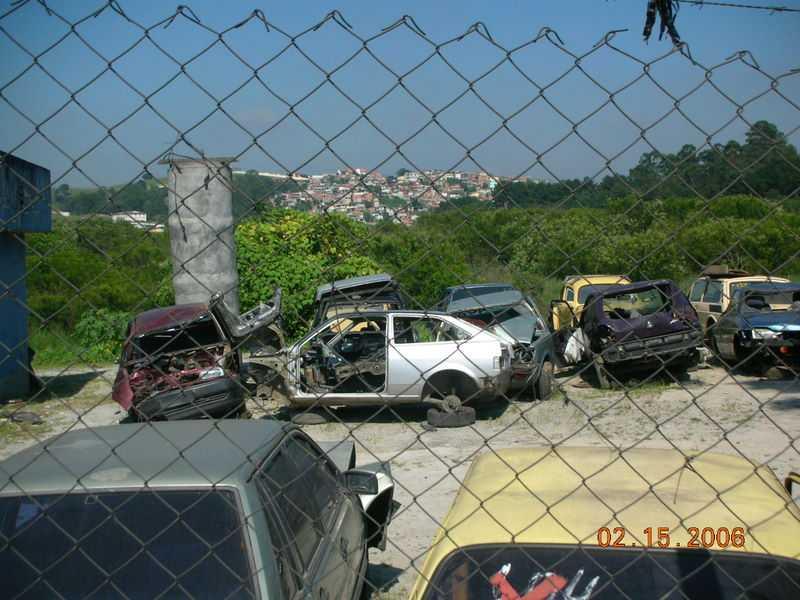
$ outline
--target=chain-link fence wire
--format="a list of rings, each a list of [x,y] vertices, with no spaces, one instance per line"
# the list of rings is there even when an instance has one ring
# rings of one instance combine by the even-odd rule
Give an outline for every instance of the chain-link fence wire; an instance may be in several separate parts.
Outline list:
[[[267,275],[258,306],[240,316],[216,299],[208,307],[170,308],[149,331],[145,315],[131,322],[117,372],[102,366],[70,334],[53,329],[53,338],[69,347],[71,356],[26,402],[6,409],[8,419],[46,402],[58,415],[49,431],[24,426],[25,444],[41,444],[3,469],[3,560],[20,573],[13,596],[121,595],[244,596],[271,590],[341,598],[363,585],[369,590],[434,573],[421,568],[424,555],[447,541],[458,547],[466,537],[445,514],[454,494],[479,501],[462,523],[492,524],[504,534],[468,543],[509,544],[550,519],[562,533],[540,541],[570,545],[565,556],[545,558],[532,546],[519,546],[535,576],[528,586],[566,586],[568,597],[638,597],[601,558],[586,551],[602,527],[626,526],[626,513],[642,504],[671,519],[670,533],[684,532],[704,510],[724,508],[733,528],[741,525],[750,551],[796,558],[797,548],[776,547],[763,528],[784,521],[793,502],[761,465],[796,464],[797,423],[775,408],[797,389],[797,332],[785,318],[776,328],[752,326],[755,314],[796,312],[797,291],[774,282],[735,295],[726,278],[705,269],[733,257],[773,279],[796,271],[800,237],[790,205],[800,185],[800,163],[785,149],[800,107],[790,85],[795,72],[770,75],[744,50],[715,65],[703,65],[685,43],[644,61],[616,44],[613,30],[586,52],[573,51],[548,27],[523,45],[506,49],[479,22],[444,43],[431,40],[412,17],[405,16],[373,36],[361,37],[337,10],[299,34],[287,33],[258,10],[225,30],[215,30],[186,5],[153,25],[138,23],[114,0],[76,21],[40,1],[40,16],[63,24],[64,35],[38,53],[9,25],[18,11],[35,9],[35,2],[17,2],[0,17],[0,32],[30,63],[1,84],[2,104],[30,125],[30,135],[6,151],[1,164],[29,192],[5,221],[10,224],[62,181],[79,175],[104,192],[104,204],[65,223],[103,262],[80,286],[59,272],[58,256],[76,241],[68,236],[42,249],[20,233],[8,232],[70,295],[46,313],[13,292],[25,277],[3,282],[5,299],[30,310],[32,329],[45,326],[77,304],[85,311],[106,309],[88,294],[144,247],[160,251],[158,225],[187,243],[197,222],[203,242],[181,258],[173,275],[189,274],[209,298],[219,290],[191,269],[192,261],[211,251],[239,252],[230,232],[244,223],[276,221],[270,209],[297,195],[327,223],[331,244],[343,243],[331,264],[298,282]],[[583,239],[568,239],[535,211],[520,233],[559,256],[536,275],[544,281],[587,272],[584,254],[608,243],[617,253],[618,274],[603,284],[580,276],[566,280],[560,303],[502,288],[468,287],[439,236],[411,246],[406,260],[350,269],[367,242],[362,232],[332,217],[361,193],[375,195],[374,179],[399,157],[420,183],[414,193],[384,211],[388,221],[370,226],[376,238],[399,222],[409,229],[423,202],[449,208],[448,235],[469,234],[516,282],[528,277],[509,256],[523,240],[491,236],[480,221],[485,207],[453,201],[448,178],[459,169],[492,173],[480,151],[501,135],[515,141],[531,160],[511,176],[488,175],[497,212],[526,209],[513,193],[516,180],[534,171],[561,185],[563,193],[547,210],[591,209],[585,194],[601,176],[629,201]],[[405,314],[385,313],[394,284],[383,280],[365,297],[343,291],[342,304],[361,310],[314,328],[309,311],[295,310],[292,334],[283,337],[279,288],[312,294],[317,285],[376,267],[405,282],[432,259],[453,287],[439,305],[401,284]],[[374,491],[341,474],[353,461],[326,462],[315,445],[286,432],[286,421],[308,422],[312,417],[329,425],[309,434],[354,442],[360,462],[393,467],[396,509],[384,499],[356,523],[352,515],[360,506],[348,490]],[[160,223],[142,223],[120,248],[88,230],[99,215],[117,211],[121,197],[145,175],[162,182],[161,161],[173,170],[165,185],[174,207]],[[640,245],[617,243],[619,228],[665,209],[652,197],[677,180],[690,208]],[[32,184],[10,158],[37,135],[63,156],[70,165],[43,190]],[[76,42],[105,65],[81,87],[69,87],[45,63],[49,51]],[[156,115],[176,140],[147,159],[127,147],[118,131],[144,109]],[[458,578],[488,593],[503,593],[518,568],[497,568],[501,547],[486,554],[467,554]],[[148,93],[125,78],[118,66],[144,44],[174,65],[173,75]],[[88,150],[72,153],[45,126],[67,108],[78,110],[106,133]],[[80,163],[107,142],[113,142],[139,172],[127,185],[108,188]],[[14,85],[34,70],[66,94],[65,103],[43,118],[12,98]],[[180,115],[159,109],[153,97],[185,80],[212,103],[211,110],[189,126],[178,125]],[[110,74],[136,103],[127,117],[105,121],[80,96]],[[336,148],[337,139],[366,124],[388,144],[389,152],[363,171]],[[690,289],[700,320],[679,289],[666,280],[617,292],[601,286],[660,276],[657,263],[672,251],[699,280]],[[255,131],[227,106],[251,83],[282,108],[282,115]],[[213,159],[191,136],[219,115],[249,140],[224,160]],[[221,50],[249,73],[226,95],[191,70],[193,62]],[[755,593],[777,573],[796,591],[796,566],[778,560],[753,580],[736,579],[737,567],[712,550],[705,561],[736,582],[737,595]],[[567,125],[563,134],[545,145],[515,130],[514,117],[543,104]],[[267,195],[252,194],[238,185],[230,165],[254,154],[281,171]],[[331,131],[303,112],[305,102],[332,89],[355,110],[354,119]],[[317,74],[298,98],[283,95],[269,68],[291,51]],[[567,179],[550,165],[553,154],[576,139],[591,151],[600,166],[583,180]],[[504,68],[533,89],[513,111],[500,110],[480,86]],[[83,30],[96,18],[120,18],[136,37],[127,49],[111,57]],[[367,103],[336,76],[366,59],[393,82]],[[419,127],[399,137],[377,110],[391,94],[399,92],[426,115]],[[671,156],[653,142],[658,127],[678,116],[703,138],[703,146]],[[446,111],[469,100],[498,118],[496,128],[479,137],[446,124]],[[458,81],[444,103],[433,103],[409,81],[435,59]],[[322,196],[298,183],[322,154],[336,159],[348,181]],[[247,205],[222,228],[196,206],[213,185],[227,189]],[[433,129],[460,153],[445,169],[433,171],[414,152],[413,142]],[[592,118],[612,108],[636,133],[614,151],[588,132]],[[376,538],[386,512],[393,511],[386,549],[392,566],[387,577],[365,575],[365,538]],[[603,98],[577,118],[554,101],[559,84],[577,77]],[[655,491],[674,477],[696,477],[714,492],[690,510]],[[291,119],[316,143],[314,152],[292,161],[268,135]],[[766,138],[747,112],[766,98],[789,110],[789,131]],[[467,465],[486,452],[512,474],[490,492],[464,478]],[[742,124],[761,134],[759,155],[740,159],[716,142],[729,126]],[[333,65],[314,57],[304,44],[328,29],[352,41],[354,50]],[[631,113],[619,97],[646,84],[668,101],[668,108],[649,120]],[[238,30],[256,26],[279,48],[255,63],[231,42]],[[521,66],[520,54],[541,45],[565,62],[565,69],[544,80]],[[683,245],[682,231],[697,222],[715,223],[724,239],[711,255]],[[87,401],[54,391],[78,369],[89,372],[105,385],[104,393]],[[642,145],[663,163],[650,181],[623,175],[618,164]],[[749,220],[726,219],[713,211],[734,190],[767,207]],[[710,88],[725,100],[724,120],[709,128],[686,105]],[[749,466],[725,483],[699,466],[717,450],[739,457]],[[403,70],[391,65],[382,46],[400,31],[423,55]],[[691,168],[706,150],[729,168],[729,178],[701,188]],[[602,53],[638,69],[625,81],[606,82],[586,65]],[[674,60],[703,75],[695,85],[673,92],[655,74]],[[579,529],[559,508],[586,493],[604,518]],[[125,299],[132,313],[163,304],[163,283],[131,280],[138,297]],[[498,57],[476,74],[448,53],[469,41]],[[194,53],[177,56],[156,34],[179,26],[202,41]],[[756,516],[726,495],[755,481],[771,509]],[[516,522],[489,504],[521,489],[530,499],[529,517]],[[254,443],[236,430],[237,418],[253,416],[285,422]],[[767,160],[777,160],[788,181],[778,192],[753,183],[753,172]],[[100,429],[120,416],[96,420],[97,409],[116,400],[127,410],[132,429]],[[745,94],[723,76],[736,66],[763,76],[760,89]],[[569,448],[587,444],[612,450],[611,458],[591,470]],[[287,238],[261,241],[292,258],[292,243],[320,223],[300,220]],[[692,597],[686,576],[657,563],[668,580],[662,596]],[[620,505],[599,482],[612,472],[638,489]],[[632,451],[651,445],[672,451],[654,460],[677,466],[648,472]],[[188,160],[206,169],[201,185],[183,194],[175,184]],[[558,569],[579,554],[593,575],[566,585]],[[556,462],[558,475],[576,485],[551,487],[527,475]],[[154,425],[155,421],[193,416],[211,418],[191,431]],[[518,463],[503,450],[518,443],[550,449]],[[657,554],[640,528],[626,531],[655,565]],[[759,385],[751,375],[768,368],[785,376],[779,385]],[[429,597],[459,593],[441,579],[430,583]],[[768,443],[754,451],[738,440],[756,430]],[[718,315],[730,303],[744,318],[727,324]],[[745,400],[733,420],[724,402],[734,395]],[[422,401],[433,407],[424,417],[402,405]],[[785,245],[771,253],[753,251],[777,238]],[[454,438],[431,426],[462,425]],[[671,328],[647,335],[665,314]],[[71,437],[85,450],[79,459],[68,450]],[[749,242],[767,223],[778,231]],[[334,409],[349,402],[373,407],[365,410]],[[20,368],[35,376],[30,362],[14,359]],[[710,368],[687,374],[702,359]],[[44,440],[69,429],[62,442]],[[521,340],[517,319],[530,328]],[[618,365],[642,367],[632,376]],[[570,415],[553,427],[558,410]],[[593,291],[578,302],[582,284]],[[67,583],[77,569],[87,577]],[[456,312],[462,321],[433,310]]]

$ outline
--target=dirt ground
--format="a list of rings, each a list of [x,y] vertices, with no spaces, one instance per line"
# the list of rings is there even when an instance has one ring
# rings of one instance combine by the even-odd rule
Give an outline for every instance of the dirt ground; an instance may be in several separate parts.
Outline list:
[[[685,382],[627,383],[628,390],[603,391],[589,387],[576,376],[561,376],[558,380],[560,390],[552,400],[544,402],[497,402],[479,409],[477,423],[464,429],[425,430],[425,407],[339,409],[332,411],[331,422],[304,428],[316,440],[352,439],[356,443],[360,464],[378,461],[389,462],[396,484],[396,498],[403,504],[390,529],[390,542],[385,552],[371,551],[369,575],[370,585],[381,590],[374,598],[406,598],[428,546],[446,512],[473,457],[489,448],[541,445],[675,447],[685,452],[709,450],[727,453],[740,453],[756,462],[769,464],[781,479],[791,469],[800,468],[800,379],[769,380],[745,375],[732,375],[717,366],[696,369]],[[51,392],[44,401],[4,409],[30,410],[43,418],[41,425],[19,424],[0,419],[0,458],[47,437],[68,429],[116,423],[124,416],[110,398],[110,389],[115,373],[113,367],[98,371],[76,370],[46,372],[41,375]],[[254,418],[289,419],[289,412],[280,400],[261,398],[250,401]]]

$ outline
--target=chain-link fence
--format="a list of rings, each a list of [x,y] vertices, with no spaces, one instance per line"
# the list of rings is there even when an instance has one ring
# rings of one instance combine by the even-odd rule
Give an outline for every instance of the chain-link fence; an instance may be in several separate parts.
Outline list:
[[[185,5],[156,23],[142,23],[114,0],[77,19],[42,2],[14,2],[0,16],[3,61],[0,97],[4,152],[0,157],[0,401],[0,557],[4,597],[354,597],[360,592],[379,598],[794,598],[800,594],[800,513],[791,496],[798,461],[800,333],[800,156],[792,143],[800,114],[798,72],[768,73],[748,51],[708,65],[684,43],[637,55],[618,43],[623,31],[610,31],[586,50],[574,50],[548,27],[518,47],[503,47],[480,21],[452,40],[435,41],[408,15],[365,38],[337,10],[295,35],[260,11],[219,31]]]

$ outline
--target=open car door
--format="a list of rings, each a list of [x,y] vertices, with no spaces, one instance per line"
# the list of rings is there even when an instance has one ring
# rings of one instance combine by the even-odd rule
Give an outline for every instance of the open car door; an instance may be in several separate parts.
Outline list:
[[[248,312],[238,315],[233,312],[225,302],[222,292],[216,292],[209,301],[209,309],[218,322],[225,335],[237,349],[245,347],[267,355],[276,353],[284,348],[284,336],[281,318],[281,289],[277,288],[273,297],[268,303],[262,303]]]

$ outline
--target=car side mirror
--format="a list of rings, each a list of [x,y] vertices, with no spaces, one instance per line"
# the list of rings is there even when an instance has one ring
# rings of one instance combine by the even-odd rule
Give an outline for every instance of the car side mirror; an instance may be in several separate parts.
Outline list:
[[[344,473],[346,485],[353,492],[360,495],[374,495],[378,493],[379,487],[377,475],[373,472],[357,469],[350,469]]]

